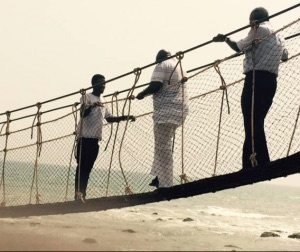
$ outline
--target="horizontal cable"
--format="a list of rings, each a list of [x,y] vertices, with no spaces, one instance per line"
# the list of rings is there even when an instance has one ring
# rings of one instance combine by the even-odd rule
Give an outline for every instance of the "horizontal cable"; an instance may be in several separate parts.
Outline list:
[[[41,105],[51,102],[71,96],[81,93],[84,89],[84,91],[91,89],[93,87],[90,87],[71,93],[55,98],[42,102],[37,103]],[[264,18],[256,22],[260,23],[263,22],[267,19],[270,19],[287,12],[300,6],[300,3],[295,5],[276,13],[272,15],[267,18]],[[183,54],[190,52],[199,48],[207,45],[213,42],[213,40],[211,40],[206,42],[186,50],[181,52]],[[108,83],[127,76],[132,74],[136,72],[136,69],[111,79],[104,82],[104,83]],[[13,110],[2,113],[0,113],[0,116],[5,115],[9,112],[11,113],[16,112],[30,108],[37,106],[37,104],[33,104],[28,106]],[[245,26],[228,33],[224,36],[228,36],[241,31],[250,27],[250,24]],[[143,70],[152,66],[156,65],[158,63],[157,61],[139,68],[141,70]],[[161,62],[173,58],[177,56],[177,54],[175,54],[159,62]]]
[[[74,104],[69,104],[71,105],[67,105],[60,107],[55,108],[50,110],[44,111],[41,113],[44,114],[58,110],[74,106]],[[213,62],[187,71],[188,74],[189,73],[203,68],[211,66],[215,64],[215,62]],[[37,113],[25,116],[10,120],[10,122],[11,122],[27,118],[32,117],[36,115],[36,114]],[[290,40],[288,39],[294,38],[300,35],[300,33],[298,33],[293,35],[292,35],[285,38],[285,40]],[[231,59],[237,57],[238,57],[244,54],[242,51],[241,53],[233,55],[234,56],[230,57]],[[135,87],[135,89],[140,88],[146,86],[147,86],[151,83],[147,83]],[[118,94],[126,92],[131,90],[131,88],[116,92],[118,93]],[[111,94],[106,95],[103,97],[109,97],[113,95],[115,95],[115,93],[111,93]],[[0,124],[3,124],[7,122],[8,121],[2,121],[4,122],[0,122]],[[27,108],[36,106],[36,103],[35,105],[29,106]],[[52,100],[49,100],[45,102],[49,102]],[[78,103],[76,103],[76,106],[80,104]]]
[[[285,38],[286,40],[296,37],[300,35],[300,33],[298,33],[293,35],[292,35]]]
[[[74,102],[73,104],[67,105],[60,107],[41,112],[43,114],[44,114],[58,110],[74,106]],[[211,66],[215,64],[215,62],[213,62],[187,71],[188,74],[189,73],[203,68]],[[15,119],[11,119],[10,122],[11,122],[27,118],[32,117],[36,115],[36,114],[37,113],[21,117]],[[287,40],[293,38],[294,38],[300,35],[300,33],[299,33],[292,35],[285,38]],[[229,58],[231,59],[237,57],[238,57],[244,54],[243,52],[242,52],[238,54],[234,54],[232,57],[228,57],[229,60]],[[135,89],[140,88],[146,86],[147,86],[151,83],[146,83],[135,87]],[[130,88],[120,91],[117,92],[118,94],[126,92],[131,90],[131,88]],[[103,97],[109,97],[113,95],[115,95],[115,93],[111,93],[111,94],[106,95]],[[2,121],[4,122],[0,122],[0,125],[5,123],[8,121]],[[76,106],[80,104],[78,103],[76,103]],[[37,105],[33,105],[32,107],[36,106]],[[47,102],[49,102],[48,100]]]

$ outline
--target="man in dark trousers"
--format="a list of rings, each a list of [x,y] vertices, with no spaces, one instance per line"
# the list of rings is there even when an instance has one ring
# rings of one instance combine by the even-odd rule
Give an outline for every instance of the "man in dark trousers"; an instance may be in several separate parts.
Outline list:
[[[83,95],[80,100],[81,106],[80,112],[81,118],[78,125],[77,136],[77,149],[76,156],[77,166],[75,180],[75,200],[79,199],[84,200],[86,196],[86,192],[89,176],[99,152],[99,147],[98,143],[102,138],[102,128],[104,123],[104,119],[109,123],[118,122],[128,120],[135,121],[135,116],[126,116],[114,117],[109,111],[105,103],[105,101],[102,95],[105,89],[105,76],[98,74],[93,76],[91,81],[93,89],[92,93],[88,93]]]
[[[253,10],[250,15],[250,22],[251,28],[247,37],[236,42],[232,40],[224,35],[220,34],[213,38],[214,42],[225,42],[236,52],[245,51],[244,68],[245,80],[241,100],[242,111],[244,119],[245,139],[243,149],[243,169],[247,169],[259,165],[264,165],[270,162],[270,160],[264,128],[264,120],[272,104],[273,98],[276,92],[278,71],[280,60],[285,61],[288,59],[288,53],[284,45],[284,39],[278,33],[274,34],[274,30],[270,24],[268,12],[265,8],[259,7]],[[254,76],[254,96],[252,98],[253,79]],[[252,113],[252,100],[254,98],[254,108]],[[257,23],[260,19],[264,22]]]

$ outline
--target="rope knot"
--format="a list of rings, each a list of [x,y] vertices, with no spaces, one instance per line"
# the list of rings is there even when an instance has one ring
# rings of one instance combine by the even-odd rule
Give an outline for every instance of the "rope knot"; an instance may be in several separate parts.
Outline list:
[[[175,54],[177,59],[180,60],[184,58],[184,53],[181,51],[180,51]]]
[[[186,174],[185,173],[180,175],[179,174],[180,179],[186,183],[189,182]]]
[[[41,200],[40,197],[41,199],[41,195],[40,194],[36,194],[36,204],[40,204]]]
[[[221,62],[221,60],[216,60],[213,65],[215,66],[213,67],[218,67],[218,66]]]
[[[84,89],[80,89],[80,91],[79,91],[81,95],[85,95],[86,94],[86,90]]]
[[[125,186],[125,194],[128,195],[132,195],[133,193],[128,185],[126,188]]]
[[[9,125],[10,122],[11,124],[10,115],[11,117],[11,112],[10,111],[6,111],[7,120],[6,124]],[[8,128],[7,129],[8,131]]]
[[[188,81],[188,77],[185,77],[185,76],[181,79],[180,83],[183,84]]]
[[[37,102],[36,105],[38,109],[40,109],[42,105],[40,102]]]
[[[227,88],[227,86],[223,85],[225,86],[221,86],[219,87],[220,89],[221,90],[226,90]]]
[[[142,70],[140,70],[142,69],[138,67],[134,69],[133,72],[135,75],[140,75]]]
[[[252,47],[256,47],[259,43],[259,39],[253,39],[252,43]]]

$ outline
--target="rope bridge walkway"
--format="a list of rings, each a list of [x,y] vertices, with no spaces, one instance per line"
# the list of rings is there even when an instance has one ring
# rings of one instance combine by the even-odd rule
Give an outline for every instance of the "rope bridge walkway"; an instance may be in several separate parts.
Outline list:
[[[272,162],[263,168],[259,166],[247,171],[242,171],[242,153],[244,137],[243,117],[241,111],[241,95],[244,81],[243,68],[243,53],[235,54],[207,65],[187,71],[187,81],[167,88],[182,88],[182,97],[188,97],[189,112],[182,126],[177,129],[173,144],[173,186],[165,190],[155,190],[148,184],[154,177],[149,175],[154,157],[153,102],[151,96],[139,101],[133,96],[148,84],[137,85],[144,68],[153,67],[154,63],[108,81],[112,81],[134,73],[133,88],[106,95],[106,105],[115,116],[136,115],[136,122],[123,122],[104,125],[100,145],[100,151],[90,176],[85,204],[74,200],[75,173],[77,164],[74,155],[76,151],[76,140],[80,118],[79,97],[84,97],[88,89],[55,99],[1,114],[0,131],[0,162],[1,166],[0,197],[0,217],[11,216],[25,216],[35,214],[55,214],[101,210],[155,202],[202,194],[254,183],[300,172],[300,131],[298,124],[300,109],[299,99],[300,91],[299,81],[300,77],[300,41],[299,37],[300,23],[299,19],[274,32],[286,38],[285,45],[289,53],[289,60],[280,64],[276,94],[266,120],[265,130]],[[43,110],[44,106],[77,94],[73,104]],[[185,61],[184,54],[198,48],[178,53],[170,57],[177,62],[176,66],[180,68],[184,67]],[[13,116],[21,111],[36,107],[36,112],[18,118]],[[273,36],[269,36],[255,43],[262,43]]]

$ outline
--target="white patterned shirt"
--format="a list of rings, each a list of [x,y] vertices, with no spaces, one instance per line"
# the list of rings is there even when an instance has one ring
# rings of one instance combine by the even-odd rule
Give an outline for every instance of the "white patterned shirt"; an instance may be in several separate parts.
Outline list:
[[[277,33],[272,35],[265,40],[262,41],[257,44],[255,50],[255,70],[267,71],[278,75],[278,71],[280,60],[286,57],[287,59],[287,50],[285,50],[285,43],[284,38]],[[248,72],[253,70],[252,53],[252,49],[251,45],[254,39],[254,30],[252,27],[249,32],[247,37],[237,42],[237,46],[241,51],[245,49],[244,70],[245,75]],[[268,36],[274,32],[274,30],[270,23],[268,21],[260,23],[255,35],[255,39],[261,39]]]
[[[180,65],[178,64],[173,74],[172,73],[176,65],[175,59],[170,59],[160,63],[156,65],[151,78],[151,81],[155,81],[160,82],[163,84],[159,92],[153,95],[153,105],[154,109],[153,116],[154,123],[170,123],[178,125],[181,125],[183,120],[185,120],[188,113],[188,100],[187,89],[186,87],[187,83],[183,84],[183,85],[179,83],[186,74],[184,71],[182,76]],[[182,90],[184,90],[184,97],[182,96]]]
[[[80,137],[89,138],[96,138],[100,140],[102,139],[102,129],[104,121],[105,118],[110,117],[112,116],[105,104],[102,105],[104,106],[97,106],[91,109],[91,112],[85,117],[80,120],[78,124],[77,133],[77,135],[80,139]],[[89,94],[85,94],[85,96],[81,97],[80,101],[81,105],[85,104],[85,106],[89,106],[94,104],[95,103],[99,102],[103,103],[106,101],[104,99],[101,94],[99,98],[91,93],[87,93]],[[82,125],[82,129],[81,131],[81,127]]]

